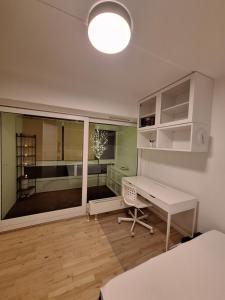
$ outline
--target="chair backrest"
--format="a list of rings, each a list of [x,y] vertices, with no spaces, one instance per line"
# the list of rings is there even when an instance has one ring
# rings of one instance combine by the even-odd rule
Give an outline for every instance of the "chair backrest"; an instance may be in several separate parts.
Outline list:
[[[123,183],[123,194],[122,194],[124,201],[127,205],[134,206],[135,206],[137,197],[137,193],[136,188],[128,183]]]

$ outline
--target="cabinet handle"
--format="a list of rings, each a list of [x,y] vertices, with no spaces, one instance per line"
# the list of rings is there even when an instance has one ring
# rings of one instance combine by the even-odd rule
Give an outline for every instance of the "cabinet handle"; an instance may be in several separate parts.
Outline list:
[[[153,198],[157,198],[151,194],[148,194]]]

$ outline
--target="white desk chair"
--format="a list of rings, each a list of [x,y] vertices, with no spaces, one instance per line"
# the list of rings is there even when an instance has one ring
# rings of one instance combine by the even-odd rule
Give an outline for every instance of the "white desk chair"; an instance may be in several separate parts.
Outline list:
[[[123,191],[122,193],[123,199],[126,205],[134,207],[134,215],[129,209],[129,213],[131,216],[131,218],[119,217],[118,220],[119,225],[122,221],[131,222],[133,222],[131,229],[131,236],[135,236],[134,229],[136,223],[137,223],[145,227],[150,230],[150,234],[154,234],[153,227],[140,220],[145,219],[146,219],[148,215],[144,214],[141,209],[146,208],[152,206],[149,201],[146,200],[141,196],[137,194],[136,188],[129,184],[125,183],[123,185]],[[142,215],[138,217],[138,210],[141,214]]]

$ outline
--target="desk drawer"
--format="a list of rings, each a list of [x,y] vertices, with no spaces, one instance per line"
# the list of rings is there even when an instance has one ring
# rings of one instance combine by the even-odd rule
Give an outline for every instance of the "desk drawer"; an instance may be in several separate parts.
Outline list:
[[[141,190],[138,190],[138,192],[141,196],[145,198],[149,201],[154,205],[155,205],[168,212],[169,210],[168,204],[167,206],[164,202],[150,194],[147,193]]]

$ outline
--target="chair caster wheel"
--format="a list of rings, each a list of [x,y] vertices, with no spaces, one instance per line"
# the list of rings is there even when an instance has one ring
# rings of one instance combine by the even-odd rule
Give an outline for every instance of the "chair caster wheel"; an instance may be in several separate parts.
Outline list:
[[[154,230],[150,230],[150,233],[151,235],[154,234]]]
[[[134,237],[135,235],[135,233],[133,232],[131,232],[131,237]]]
[[[121,224],[121,222],[122,221],[118,220],[118,224]]]

